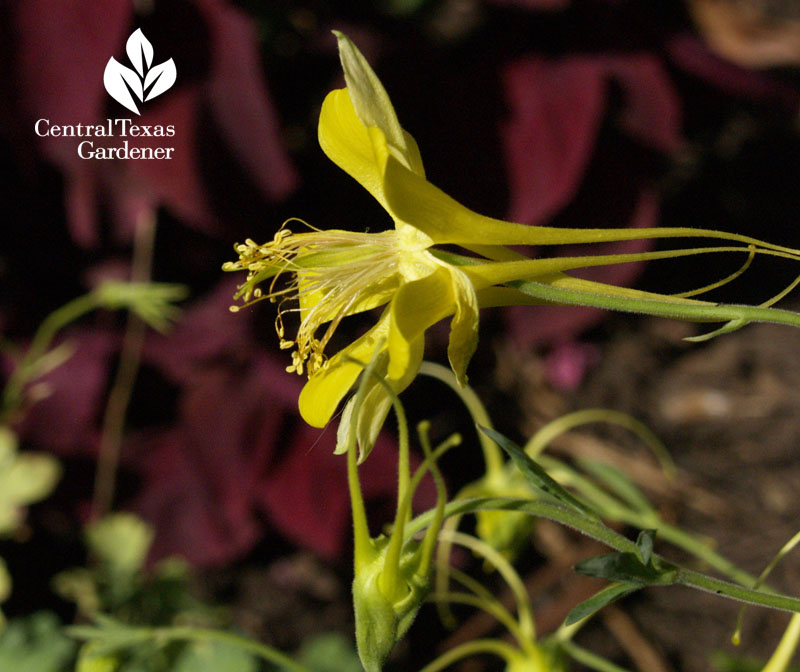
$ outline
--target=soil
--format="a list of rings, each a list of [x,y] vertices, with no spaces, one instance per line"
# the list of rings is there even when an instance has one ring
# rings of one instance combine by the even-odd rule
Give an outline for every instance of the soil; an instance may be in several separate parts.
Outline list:
[[[612,336],[601,345],[598,362],[570,402],[573,409],[599,407],[626,412],[645,422],[667,445],[681,473],[672,485],[649,471],[655,461],[626,433],[599,429],[582,433],[589,448],[600,438],[600,450],[608,450],[648,494],[668,520],[715,541],[719,552],[750,573],[759,574],[783,545],[798,531],[800,516],[800,467],[796,459],[800,433],[800,332],[772,325],[756,325],[702,344],[687,343],[682,338],[704,332],[701,326],[657,320],[621,317],[611,319],[606,327]],[[739,607],[735,602],[680,587],[649,589],[621,606],[631,619],[627,635],[607,618],[601,620],[621,646],[631,645],[633,634],[641,634],[660,660],[660,669],[693,672],[711,669],[709,659],[716,650],[764,659],[772,652],[785,626],[787,615],[756,608],[747,609],[741,647],[732,647],[731,640]],[[800,571],[793,555],[789,555],[770,577],[771,585],[790,594],[800,593]],[[684,554],[661,543],[660,553],[680,561],[688,561]],[[561,452],[581,453],[575,438],[561,446]],[[526,429],[533,429],[539,421],[535,409]],[[649,672],[657,667],[638,667]]]

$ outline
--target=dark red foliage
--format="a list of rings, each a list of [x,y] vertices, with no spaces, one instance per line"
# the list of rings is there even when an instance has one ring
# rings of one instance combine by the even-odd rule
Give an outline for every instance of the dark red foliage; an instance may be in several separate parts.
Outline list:
[[[533,225],[543,225],[562,214],[567,205],[583,198],[583,209],[563,215],[558,221],[565,226],[614,226],[649,227],[658,223],[658,201],[652,187],[638,175],[641,165],[612,163],[613,171],[597,176],[603,188],[591,191],[590,165],[603,158],[597,156],[599,137],[604,124],[611,122],[614,132],[651,151],[669,155],[677,150],[681,141],[681,111],[678,97],[658,59],[644,52],[618,56],[600,55],[558,58],[530,57],[509,64],[504,77],[511,115],[503,135],[506,150],[511,198],[510,219]],[[602,311],[556,307],[532,310],[523,307],[507,309],[508,321],[512,333],[519,345],[566,345],[554,353],[555,360],[548,368],[556,385],[568,388],[576,386],[589,359],[579,354],[584,350],[569,343],[585,328],[601,319]],[[630,284],[642,269],[640,263],[595,268],[579,273],[588,279],[620,285]],[[581,248],[572,245],[557,252],[566,255],[628,253],[648,250],[650,242],[632,242]],[[620,89],[621,108],[612,108],[613,89]],[[620,201],[631,204],[620,210]],[[646,163],[646,152],[639,157]]]

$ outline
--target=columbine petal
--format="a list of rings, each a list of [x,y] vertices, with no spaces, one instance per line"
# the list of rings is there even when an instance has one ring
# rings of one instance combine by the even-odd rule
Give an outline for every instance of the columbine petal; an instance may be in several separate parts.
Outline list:
[[[337,454],[346,452],[347,442],[352,422],[356,423],[355,429],[358,448],[358,460],[359,464],[366,460],[376,442],[381,429],[392,405],[392,398],[388,391],[376,377],[366,383],[367,388],[357,418],[353,419],[355,397],[351,398],[345,406],[337,435]],[[384,363],[383,370],[376,370],[384,379],[395,393],[399,393],[409,385],[417,374],[424,355],[424,338],[420,336],[410,344],[408,366],[396,380],[386,374]]]
[[[383,189],[383,177],[376,159],[369,133],[356,114],[347,89],[339,89],[331,92],[326,96],[321,109],[318,131],[318,137],[321,148],[332,161],[356,180],[369,191],[384,208],[388,208]]]
[[[348,92],[357,116],[365,127],[380,129],[399,160],[409,169],[420,175],[424,175],[419,151],[414,140],[401,126],[385,89],[367,61],[361,53],[349,39],[339,31],[333,31],[337,38],[341,63],[343,68]]]
[[[391,378],[399,378],[409,367],[413,343],[424,334],[425,330],[454,311],[455,301],[450,271],[441,265],[425,277],[405,284],[398,290],[390,306],[390,328],[388,336],[388,349],[390,357],[388,373]]]
[[[385,89],[367,61],[347,36],[338,31],[333,31],[337,39],[340,58],[346,82],[357,116],[366,127],[376,127],[381,129],[389,141],[401,149],[405,149],[405,138],[397,116]]]
[[[389,313],[387,309],[375,326],[351,344],[336,354],[325,366],[309,379],[301,392],[298,403],[300,412],[304,420],[309,424],[316,427],[324,427],[332,416],[341,400],[353,385],[363,369],[360,363],[367,364],[387,337],[389,329]]]
[[[384,130],[378,127],[368,127],[359,119],[347,88],[329,92],[323,102],[318,129],[318,137],[321,148],[330,159],[368,190],[387,211],[391,212],[384,193],[384,165],[390,154],[405,169],[424,177],[424,171],[418,147],[413,138],[403,131],[405,141],[403,149],[398,148],[387,139]]]
[[[708,238],[740,243],[778,252],[797,258],[798,250],[738,234],[714,230],[685,227],[655,227],[646,229],[594,228],[581,229],[523,225],[483,216],[468,209],[423,178],[407,169],[393,156],[388,156],[384,170],[384,192],[393,216],[403,221],[412,222],[414,226],[429,236],[435,244],[457,244],[469,248],[479,241],[491,240],[493,245],[559,245],[667,238]]]
[[[466,369],[469,362],[476,349],[478,340],[479,309],[477,296],[475,290],[467,276],[457,269],[451,267],[450,272],[455,302],[455,313],[451,323],[448,350],[449,361],[460,385],[465,385],[467,381]]]
[[[477,214],[459,203],[422,177],[409,170],[393,157],[389,157],[385,164],[384,181],[385,196],[389,209],[401,220],[413,223],[415,227],[431,237],[434,243],[472,245],[483,240],[489,240],[496,245],[536,243],[532,239],[533,227],[501,221]]]

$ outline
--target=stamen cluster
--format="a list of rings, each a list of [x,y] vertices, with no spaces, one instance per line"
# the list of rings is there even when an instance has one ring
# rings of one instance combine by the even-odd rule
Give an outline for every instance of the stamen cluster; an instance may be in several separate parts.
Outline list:
[[[231,271],[247,270],[247,277],[234,298],[244,300],[243,306],[231,306],[233,312],[264,299],[279,305],[275,325],[282,349],[294,349],[287,371],[302,374],[305,370],[310,376],[325,366],[327,360],[324,350],[342,319],[347,315],[372,308],[388,301],[397,285],[398,259],[397,235],[395,231],[372,234],[335,230],[294,233],[284,225],[269,242],[260,245],[250,239],[233,247],[240,259],[225,264],[222,270]],[[285,338],[284,314],[299,312],[301,321],[295,339]],[[279,286],[277,281],[286,272],[292,276],[286,284]],[[327,322],[327,328],[319,339],[316,335],[317,329]],[[270,279],[267,290],[257,285]]]

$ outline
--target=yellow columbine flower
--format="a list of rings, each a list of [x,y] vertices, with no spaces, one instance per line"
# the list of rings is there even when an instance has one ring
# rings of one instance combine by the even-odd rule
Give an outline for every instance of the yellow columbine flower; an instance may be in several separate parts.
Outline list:
[[[473,285],[461,270],[438,259],[426,250],[432,244],[425,234],[399,221],[396,230],[370,234],[334,230],[295,233],[283,227],[271,242],[261,246],[249,240],[236,247],[240,260],[225,265],[226,270],[248,269],[248,278],[237,296],[248,302],[267,298],[280,304],[276,325],[282,349],[293,349],[289,372],[308,373],[309,381],[300,395],[300,412],[310,425],[324,426],[360,373],[364,364],[380,349],[378,372],[399,392],[414,378],[423,356],[423,335],[426,328],[452,313],[449,359],[461,382],[465,381],[465,369],[477,343],[478,303]],[[329,359],[324,350],[343,317],[389,303],[376,325],[356,341]],[[392,402],[382,386],[373,382],[364,401],[358,443],[363,447],[371,444]],[[298,310],[301,323],[294,338],[287,340],[283,315]],[[275,282],[284,271],[295,277],[287,286],[279,288]],[[270,277],[272,282],[266,295],[256,285]],[[285,308],[297,300],[300,308]]]
[[[448,353],[454,372],[464,383],[466,366],[477,345],[478,303],[475,289],[466,274],[457,267],[442,261],[428,251],[434,241],[419,229],[394,216],[384,193],[383,172],[389,153],[405,168],[425,179],[417,144],[400,126],[385,90],[358,50],[345,36],[338,34],[348,88],[331,92],[322,105],[319,127],[319,144],[330,158],[367,188],[395,219],[395,229],[375,234],[333,230],[295,233],[283,228],[269,244],[258,245],[251,240],[235,247],[241,259],[225,265],[226,270],[248,270],[248,278],[236,297],[247,301],[268,298],[281,304],[276,325],[282,348],[294,348],[290,371],[307,372],[310,378],[299,399],[300,414],[311,425],[324,427],[362,370],[362,366],[380,349],[378,371],[397,392],[403,389],[412,381],[422,361],[425,329],[453,313]],[[388,303],[376,326],[331,358],[326,357],[325,347],[343,317]],[[359,421],[359,446],[370,447],[392,403],[382,385],[372,383],[363,403]],[[286,339],[283,321],[284,301],[298,298],[300,325],[295,339]],[[284,271],[295,275],[289,287],[278,288],[274,281]],[[264,294],[255,285],[271,277],[270,291]],[[351,97],[349,91],[355,88],[363,95]]]
[[[714,311],[718,306],[686,298],[658,295],[581,280],[568,275],[566,271],[591,266],[722,251],[757,252],[797,259],[798,252],[734,234],[685,228],[632,229],[566,229],[526,226],[488,218],[466,209],[427,181],[416,141],[401,127],[385,89],[360,52],[346,36],[336,32],[347,88],[330,92],[323,103],[319,123],[319,142],[326,155],[367,189],[393,218],[395,229],[375,234],[339,230],[294,232],[283,227],[271,241],[261,246],[250,240],[235,247],[240,260],[225,264],[224,270],[248,270],[248,277],[236,296],[248,303],[266,298],[280,304],[276,325],[282,348],[294,349],[289,370],[310,376],[299,398],[300,413],[310,425],[325,426],[367,363],[377,356],[377,371],[398,394],[414,379],[423,357],[425,330],[450,314],[449,362],[461,385],[466,381],[466,367],[477,345],[478,307],[513,304],[574,303],[693,319],[728,322],[728,330],[755,319],[768,320],[781,311]],[[529,259],[503,246],[517,244],[544,245],[600,242],[661,237],[703,237],[734,241],[745,245],[630,254]],[[389,394],[376,380],[371,380],[357,419],[352,418],[352,402],[345,407],[339,435],[346,435],[350,421],[355,420],[362,460],[370,449],[391,405]],[[325,349],[343,317],[385,305],[376,326],[330,358]],[[286,338],[283,316],[288,312],[299,312],[300,325],[295,338]],[[472,254],[466,257],[434,249],[439,244],[457,244]],[[275,282],[285,272],[293,278],[285,288]],[[521,288],[505,285],[519,281],[536,281]],[[800,323],[794,314],[776,321]],[[258,284],[270,279],[269,289],[265,294]],[[285,307],[298,300],[299,308]]]

